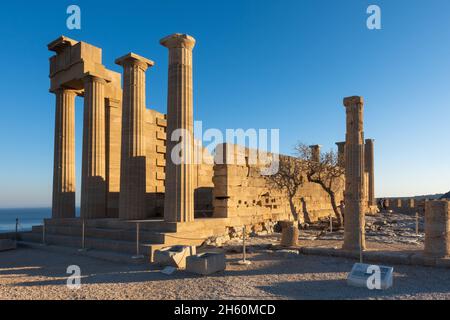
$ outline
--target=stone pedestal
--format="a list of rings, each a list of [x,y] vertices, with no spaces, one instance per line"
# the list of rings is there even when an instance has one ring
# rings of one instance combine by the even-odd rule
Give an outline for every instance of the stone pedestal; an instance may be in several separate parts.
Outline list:
[[[168,222],[188,222],[194,220],[194,189],[193,162],[194,150],[193,127],[193,88],[192,65],[192,50],[195,44],[195,39],[185,34],[174,34],[162,39],[159,43],[169,49],[168,101],[167,112],[167,150],[166,155],[164,219]]]
[[[76,95],[75,91],[60,89],[55,92],[56,96],[55,125],[54,148],[53,194],[52,195],[52,218],[74,218],[75,216],[75,121],[75,99]]]
[[[344,236],[343,250],[354,250],[365,249],[365,210],[367,206],[364,189],[364,181],[365,173],[364,164],[365,160],[364,155],[363,109],[363,98],[355,96],[344,99],[344,105],[346,109],[346,133],[345,156],[345,184],[344,199],[345,203]]]
[[[375,191],[375,186],[374,163],[374,140],[372,139],[366,139],[365,142],[365,169],[368,174],[368,179],[367,183],[368,187],[368,206],[376,206]]]
[[[106,163],[105,148],[105,100],[104,93],[106,81],[104,79],[91,75],[87,75],[84,79],[85,88],[84,107],[83,142],[82,169],[81,204],[81,217],[87,219],[100,218],[104,218],[106,214],[106,171],[105,167]]]
[[[144,124],[146,96],[145,73],[148,67],[153,66],[154,62],[133,53],[130,53],[116,60],[116,64],[123,66],[124,70],[123,83],[122,132],[121,159],[120,191],[119,204],[119,218],[123,219],[134,220],[145,219],[146,168]]]
[[[437,200],[433,201],[427,201],[425,204],[425,249],[424,251],[425,255],[440,258],[450,256],[450,202],[446,200]]]

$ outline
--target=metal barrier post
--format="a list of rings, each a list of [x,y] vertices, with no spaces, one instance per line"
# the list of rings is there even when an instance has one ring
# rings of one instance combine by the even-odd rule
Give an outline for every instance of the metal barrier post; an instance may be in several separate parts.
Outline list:
[[[330,212],[330,231],[332,234],[333,230],[333,226],[332,215]]]
[[[416,220],[416,227],[415,225],[416,235],[420,234],[419,233],[419,215],[417,211],[415,216]]]
[[[144,256],[140,254],[140,222],[136,222],[136,255],[132,256],[133,259],[140,259],[144,258]]]
[[[243,231],[243,259],[238,262],[238,264],[243,265],[249,265],[252,263],[246,259],[246,227],[244,224]]]
[[[18,239],[18,232],[19,220],[20,219],[16,218],[15,233],[15,240],[17,243]]]
[[[81,249],[77,250],[80,251],[87,251],[85,244],[85,232],[86,234],[85,225],[85,220],[84,218],[80,220],[82,220],[81,233]]]
[[[42,235],[42,245],[44,245],[45,247],[46,243],[46,226],[45,219],[43,220]]]

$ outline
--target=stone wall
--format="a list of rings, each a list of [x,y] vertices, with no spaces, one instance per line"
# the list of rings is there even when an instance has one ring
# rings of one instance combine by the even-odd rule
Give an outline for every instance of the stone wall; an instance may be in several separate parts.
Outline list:
[[[415,214],[416,212],[420,214],[421,215],[423,215],[425,210],[425,200],[417,200],[413,198],[387,198],[388,204],[388,210],[392,210],[392,211],[405,214]],[[378,202],[381,199],[377,199],[377,204]]]
[[[267,166],[265,159],[271,154],[259,153],[255,164],[249,164],[250,149],[235,145],[225,144],[222,153],[216,151],[216,160],[220,161],[214,165],[214,175],[213,179],[214,187],[213,195],[214,217],[227,218],[245,218],[245,220],[254,222],[268,220],[278,221],[291,218],[289,203],[287,196],[282,192],[272,189],[260,170]],[[333,212],[329,196],[319,185],[306,182],[300,190],[294,200],[296,208],[301,220],[303,220],[303,213],[307,212],[311,221],[315,221],[322,217],[330,216]],[[342,186],[336,195],[338,204],[343,198]],[[243,161],[236,161],[239,157],[243,158]],[[234,154],[230,159],[229,154]]]

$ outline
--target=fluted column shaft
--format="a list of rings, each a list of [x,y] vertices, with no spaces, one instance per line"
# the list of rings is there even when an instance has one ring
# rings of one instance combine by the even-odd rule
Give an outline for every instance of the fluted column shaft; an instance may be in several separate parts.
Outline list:
[[[84,78],[85,91],[84,104],[84,114],[83,133],[82,176],[81,205],[81,217],[86,219],[103,218],[106,216],[106,164],[105,131],[105,100],[104,93],[106,80],[90,75]]]
[[[194,150],[193,127],[193,87],[192,64],[192,50],[195,44],[195,40],[191,36],[180,34],[176,34],[167,37],[161,40],[161,44],[169,49],[168,101],[167,114],[167,140],[165,194],[164,219],[169,222],[188,222],[194,220],[194,179],[193,162]],[[181,159],[180,163],[175,163],[171,153],[181,154]],[[181,136],[175,132],[178,129],[182,129]]]
[[[319,145],[313,145],[309,146],[311,150],[311,160],[315,161],[316,162],[320,162],[320,158],[321,146]]]
[[[346,166],[345,165],[345,142],[336,142],[336,144],[338,148],[338,155],[337,153],[338,159],[338,165],[342,167]]]
[[[376,206],[375,192],[375,188],[374,163],[374,140],[372,139],[366,139],[365,142],[365,169],[368,173],[368,205],[371,206]]]
[[[344,194],[345,202],[345,216],[344,223],[345,227],[344,234],[344,243],[343,248],[349,250],[358,250],[360,247],[360,233],[362,233],[361,245],[363,250],[365,247],[365,230],[364,232],[365,219],[366,199],[364,191],[364,182],[365,172],[364,165],[365,161],[364,154],[363,108],[363,101],[362,97],[350,97],[344,99],[344,105],[346,108],[346,133],[345,156],[345,190]]]
[[[122,124],[121,170],[119,206],[119,217],[122,219],[145,219],[146,168],[145,147],[144,127],[146,94],[146,77],[145,73],[148,67],[154,65],[151,61],[131,53],[116,60],[116,63],[123,66],[124,70],[123,95]]]
[[[55,125],[54,148],[54,163],[53,182],[52,205],[52,218],[71,218],[75,217],[75,102],[76,92],[69,90],[60,89],[55,92],[56,96]]]

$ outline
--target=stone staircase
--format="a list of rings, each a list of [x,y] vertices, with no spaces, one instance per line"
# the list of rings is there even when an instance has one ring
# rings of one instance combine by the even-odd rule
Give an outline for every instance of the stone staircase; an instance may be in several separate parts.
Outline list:
[[[152,260],[153,252],[163,247],[174,245],[192,245],[199,246],[209,237],[224,234],[227,219],[215,218],[206,218],[187,223],[169,223],[162,220],[145,220],[139,221],[140,254],[148,257]],[[94,220],[85,220],[85,248],[133,255],[137,253],[136,232],[137,221],[125,221],[117,219],[96,219]],[[45,219],[45,244],[77,248],[82,248],[82,219]],[[43,243],[43,226],[34,226],[31,232],[21,233],[21,242]]]

